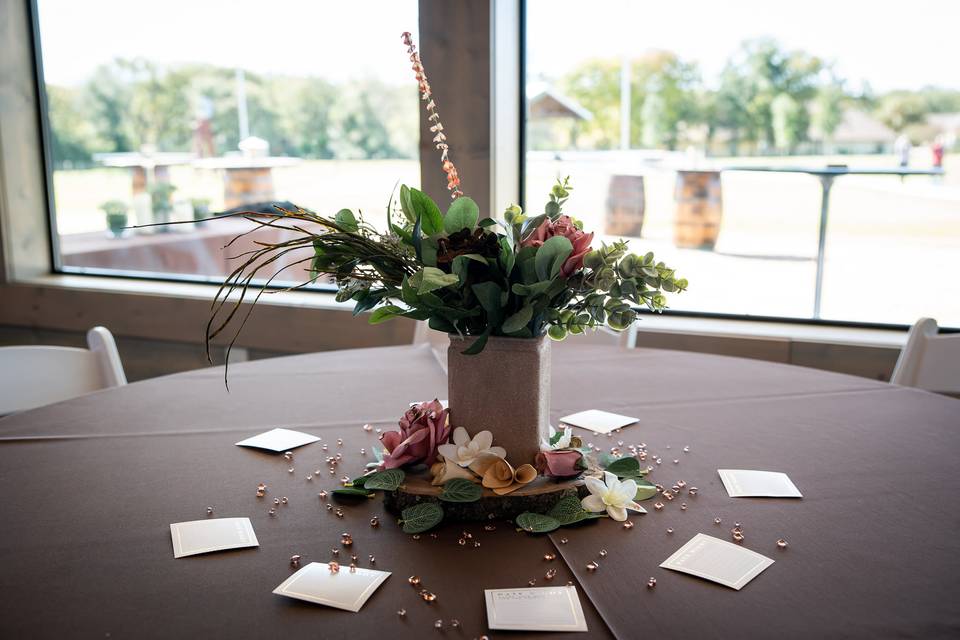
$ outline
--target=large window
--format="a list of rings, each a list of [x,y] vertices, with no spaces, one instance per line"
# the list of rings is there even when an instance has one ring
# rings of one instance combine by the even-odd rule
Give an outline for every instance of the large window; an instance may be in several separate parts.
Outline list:
[[[326,2],[296,0],[285,2],[167,0],[159,3],[134,0],[37,0],[40,61],[44,82],[57,266],[65,272],[116,273],[168,277],[220,278],[232,268],[227,258],[251,248],[254,235],[222,252],[225,242],[251,225],[239,218],[142,229],[123,227],[170,221],[186,221],[249,209],[271,210],[273,202],[284,202],[329,214],[346,205],[379,221],[396,180],[418,186],[419,101],[400,33],[417,30],[417,0]],[[289,280],[302,280],[303,273],[291,273]]]
[[[921,316],[934,316],[944,325],[960,328],[960,77],[958,73],[960,5],[952,0],[881,3],[822,0],[788,3],[762,0],[659,2],[528,0],[526,22],[526,203],[540,204],[555,178],[570,175],[575,188],[568,209],[601,235],[632,237],[636,248],[653,251],[691,281],[689,292],[671,299],[674,309],[699,312],[908,325]]]

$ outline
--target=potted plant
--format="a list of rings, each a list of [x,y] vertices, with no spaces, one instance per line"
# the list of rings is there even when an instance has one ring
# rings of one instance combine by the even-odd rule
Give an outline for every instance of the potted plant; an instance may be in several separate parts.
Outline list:
[[[156,182],[149,187],[153,219],[155,224],[164,224],[170,222],[170,215],[173,209],[171,197],[176,188],[168,182]],[[160,229],[166,230],[166,227],[160,227]]]
[[[121,238],[128,223],[128,207],[125,202],[118,200],[110,200],[100,205],[100,209],[105,213],[107,227],[111,235],[116,238]]]
[[[209,205],[209,199],[203,198],[195,198],[190,201],[192,206],[193,218],[196,225],[200,227],[205,225],[205,219],[210,216]]]

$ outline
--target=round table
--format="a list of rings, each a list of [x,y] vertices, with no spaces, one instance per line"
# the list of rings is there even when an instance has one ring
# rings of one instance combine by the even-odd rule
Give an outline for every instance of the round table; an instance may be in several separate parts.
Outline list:
[[[608,519],[542,536],[530,536],[499,520],[491,532],[480,525],[446,524],[416,540],[403,534],[376,499],[345,506],[343,519],[326,509],[317,492],[337,486],[340,474],[359,475],[378,440],[362,424],[391,429],[409,402],[445,396],[445,371],[428,347],[397,347],[333,352],[244,363],[231,368],[229,393],[218,367],[135,383],[0,420],[0,475],[3,481],[0,637],[398,637],[474,638],[487,633],[483,589],[574,583],[580,593],[591,637],[723,638],[956,637],[960,634],[960,546],[956,473],[960,442],[960,401],[862,378],[765,362],[681,352],[580,346],[573,342],[556,346],[553,361],[553,418],[591,407],[640,417],[639,423],[609,437],[580,433],[599,448],[643,443],[660,460],[649,479],[668,486],[681,479],[700,491],[631,517],[632,530]],[[374,554],[377,568],[393,574],[357,614],[275,596],[270,592],[290,575],[289,556],[300,553],[305,561],[328,561],[343,532],[351,532],[360,567]],[[777,561],[739,592],[658,565],[698,532],[729,540],[732,524],[742,522],[745,546]],[[260,541],[260,547],[174,559],[168,524],[205,518],[208,505],[217,517],[248,516]],[[804,494],[802,499],[730,499],[718,478],[718,467],[785,471]],[[318,435],[323,441],[295,450],[294,459],[234,446],[235,441],[280,425]],[[414,573],[439,599],[425,603],[406,580]],[[336,450],[344,455],[337,475],[328,474],[324,460]],[[272,497],[289,498],[271,518]],[[269,484],[267,499],[255,497],[258,482]],[[457,543],[466,530],[479,545]],[[441,634],[432,627],[439,618],[446,624]]]

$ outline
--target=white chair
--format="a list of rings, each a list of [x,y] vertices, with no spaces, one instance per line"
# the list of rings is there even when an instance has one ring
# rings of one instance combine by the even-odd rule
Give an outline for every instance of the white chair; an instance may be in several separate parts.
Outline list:
[[[960,334],[950,334],[938,335],[938,326],[935,320],[930,318],[921,318],[910,330],[906,344],[901,352],[891,377],[891,383],[906,386],[915,387],[939,393],[960,394]]]
[[[16,346],[0,348],[0,415],[11,413],[54,403],[101,389],[125,385],[127,381],[112,333],[104,327],[95,327],[87,332],[88,349],[53,346]]]

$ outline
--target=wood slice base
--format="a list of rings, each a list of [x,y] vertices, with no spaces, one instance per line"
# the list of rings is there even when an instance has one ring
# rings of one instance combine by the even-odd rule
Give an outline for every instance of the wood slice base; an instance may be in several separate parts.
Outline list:
[[[484,489],[480,500],[470,503],[445,502],[438,500],[443,487],[431,485],[429,475],[418,476],[408,475],[403,485],[395,491],[384,493],[384,506],[390,512],[398,516],[402,510],[423,502],[439,502],[444,510],[444,521],[476,522],[500,519],[512,519],[524,512],[547,513],[561,498],[571,495],[582,497],[588,493],[581,479],[557,481],[541,476],[529,484],[501,497],[488,489]]]

